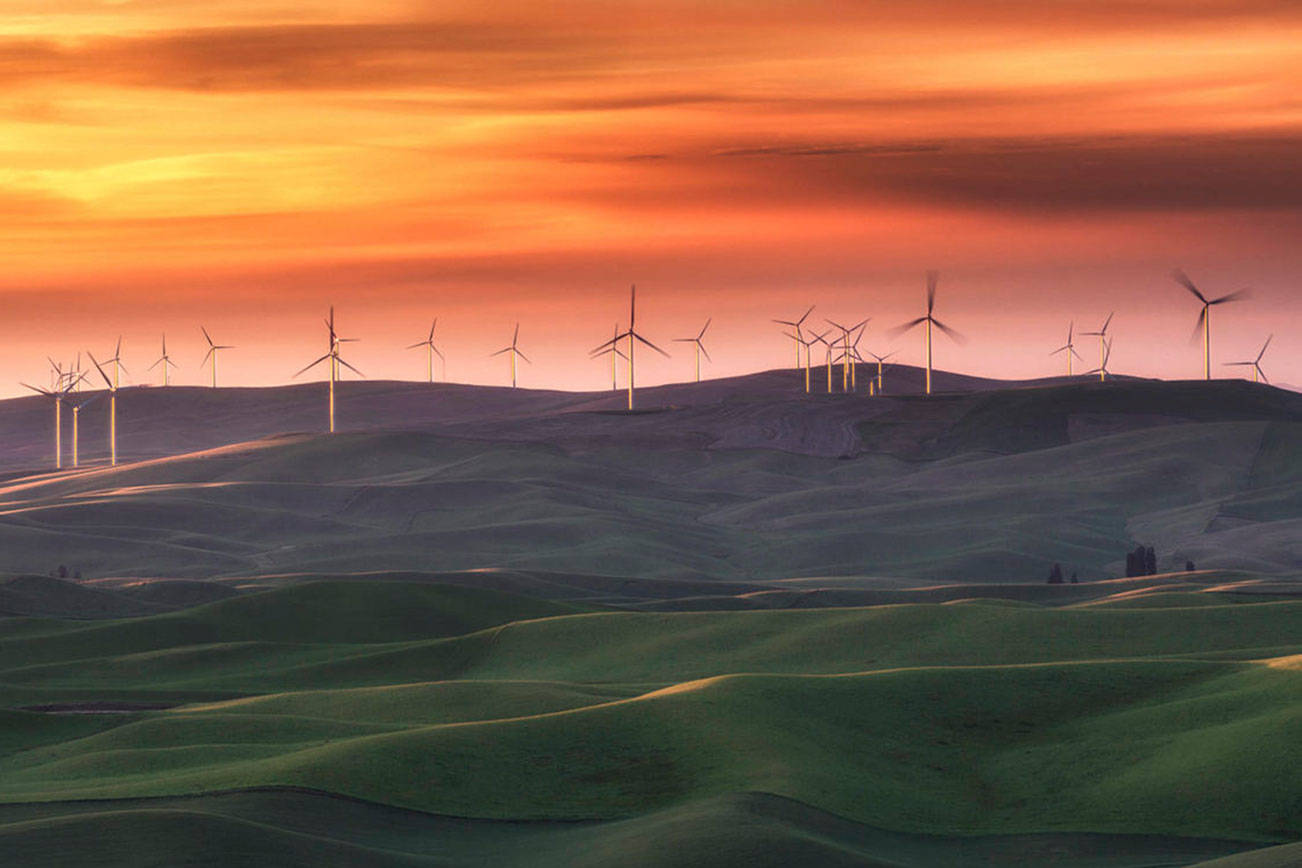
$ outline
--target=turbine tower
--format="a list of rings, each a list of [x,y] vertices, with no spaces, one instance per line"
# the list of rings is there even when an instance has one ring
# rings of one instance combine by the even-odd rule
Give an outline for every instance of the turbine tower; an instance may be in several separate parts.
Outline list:
[[[212,367],[212,387],[216,389],[218,382],[218,354],[220,350],[236,348],[232,345],[216,345],[204,327],[201,326],[201,330],[209,346],[209,350],[201,363],[201,367],[211,359]]]
[[[86,400],[72,406],[73,415],[72,428],[72,466],[76,469],[79,465],[79,415],[81,410],[98,400],[102,396],[103,392],[96,392],[93,396]]]
[[[1089,374],[1099,373],[1100,377],[1100,381],[1104,383],[1111,372],[1108,368],[1112,346],[1112,340],[1108,339],[1104,345],[1104,351],[1098,368],[1085,372]]]
[[[812,356],[811,349],[814,343],[823,339],[825,333],[819,334],[807,340],[802,336],[797,336],[793,333],[784,333],[795,338],[805,350],[804,378],[805,382],[805,390],[806,394],[810,394],[812,390],[811,378],[811,358]]]
[[[847,392],[852,391],[852,387],[857,387],[855,380],[855,374],[852,368],[852,363],[857,354],[857,345],[863,334],[861,334],[851,343],[850,334],[864,327],[869,320],[865,319],[855,325],[847,327],[827,318],[826,322],[842,333],[841,343],[842,351],[841,357],[843,381],[843,391]]]
[[[162,337],[162,353],[159,359],[146,370],[152,370],[160,365],[162,366],[163,386],[166,387],[169,385],[169,367],[178,367],[172,361],[167,352],[165,333]],[[215,375],[215,363],[214,365],[214,377]]]
[[[115,366],[114,378],[110,379],[98,361],[88,352],[87,354],[105,382],[109,392],[110,408],[109,441],[111,466],[116,466],[117,462],[116,423],[116,397],[118,386],[116,381],[117,371]]]
[[[62,405],[71,391],[74,383],[67,378],[60,369],[55,389],[47,389],[30,385],[26,383],[21,383],[25,388],[54,399],[55,417],[54,433],[55,447],[55,470],[62,470]]]
[[[835,343],[827,340],[827,332],[815,335],[809,342],[810,347],[814,343],[822,343],[826,349],[826,377],[827,393],[832,394],[832,383],[833,353]]]
[[[883,392],[884,385],[883,376],[883,368],[885,361],[896,354],[893,350],[892,352],[885,355],[880,355],[870,352],[869,354],[875,359],[877,364],[876,393],[880,396]]]
[[[1253,369],[1253,382],[1269,382],[1260,366],[1260,362],[1263,357],[1273,338],[1273,334],[1269,336],[1255,359],[1247,361],[1224,363],[1228,366],[1251,366]]]
[[[1074,348],[1074,321],[1069,324],[1069,331],[1066,344],[1050,353],[1050,356],[1065,352],[1067,357],[1067,375],[1069,379],[1074,375],[1073,367],[1073,356],[1078,359],[1081,358]]]
[[[328,331],[328,352],[293,375],[296,378],[322,362],[329,362],[328,400],[329,433],[335,433],[335,387],[339,374],[341,365],[364,377],[360,371],[339,356],[339,345],[343,342],[351,342],[357,339],[341,339],[336,332],[334,322],[334,310],[332,305],[329,310],[329,317],[325,321]]]
[[[630,326],[627,331],[616,335],[612,340],[604,343],[591,351],[591,355],[596,355],[609,346],[616,346],[622,340],[627,339],[626,358],[628,366],[628,409],[633,411],[635,404],[635,341],[639,341],[668,359],[670,355],[635,331],[635,298],[636,288],[633,284],[630,293]]]
[[[712,361],[703,344],[703,337],[713,318],[707,318],[707,321],[697,336],[692,337],[673,339],[677,342],[686,342],[695,344],[695,371],[697,384],[701,381],[701,357],[703,353],[708,361]],[[797,350],[797,367],[799,367],[798,352]]]
[[[1115,313],[1113,312],[1108,316],[1103,325],[1098,331],[1092,332],[1084,332],[1081,336],[1095,336],[1099,337],[1100,360],[1099,368],[1094,370],[1100,374],[1100,380],[1104,381],[1106,373],[1104,369],[1106,367],[1105,360],[1108,353],[1111,342],[1107,336],[1109,327]]]
[[[408,346],[408,350],[420,348],[425,348],[427,352],[427,364],[428,382],[434,383],[433,368],[433,359],[436,354],[444,365],[444,376],[446,380],[446,360],[444,356],[434,343],[434,334],[437,323],[437,316],[433,321],[427,337],[423,340]]]
[[[611,359],[612,391],[618,391],[617,372],[617,359],[622,358],[627,362],[627,357],[617,344],[620,334],[618,323],[616,323],[614,329],[614,339],[604,348],[592,353],[592,358],[598,358],[603,355],[609,355]]]
[[[511,354],[510,355],[511,388],[517,388],[517,358],[522,359],[527,363],[532,363],[518,348],[518,339],[520,327],[517,321],[512,339],[511,344],[500,350],[490,354],[490,358],[507,353]]]
[[[1249,290],[1244,289],[1213,299],[1207,298],[1183,271],[1177,269],[1172,275],[1174,279],[1183,286],[1201,302],[1202,306],[1194,331],[1192,339],[1196,341],[1201,330],[1203,348],[1205,380],[1211,380],[1211,346],[1210,329],[1211,307],[1243,299],[1249,295]]]
[[[800,369],[800,349],[803,342],[803,336],[802,327],[805,321],[816,307],[812,304],[807,310],[799,319],[792,321],[774,319],[773,322],[792,327],[794,334],[790,333],[785,333],[793,338],[795,344],[796,362],[796,369]]]
[[[925,381],[925,393],[929,396],[932,392],[932,373],[933,345],[932,334],[933,326],[960,344],[966,340],[962,335],[942,323],[934,317],[934,310],[938,273],[930,270],[927,274],[927,306],[925,315],[898,327],[892,331],[893,335],[898,336],[921,324],[925,324],[924,335],[924,345],[926,366]]]

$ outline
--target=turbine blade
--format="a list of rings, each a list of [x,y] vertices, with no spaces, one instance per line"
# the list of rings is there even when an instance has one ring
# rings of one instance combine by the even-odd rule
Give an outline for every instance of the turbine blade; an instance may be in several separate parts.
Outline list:
[[[1208,310],[1206,303],[1200,312],[1190,339],[1190,343],[1196,343],[1201,337]]]
[[[509,346],[495,352],[489,354],[489,358],[501,355],[508,352],[512,351],[513,347]]]
[[[317,365],[330,359],[331,358],[330,354],[327,354],[314,361],[297,372],[292,376],[295,378],[306,372]]]
[[[437,317],[435,317],[432,323],[427,339],[427,341],[432,341],[432,340],[437,323]]]
[[[434,354],[438,356],[441,360],[446,361],[444,355],[437,347],[430,343],[430,348]]]
[[[1207,303],[1207,299],[1198,289],[1187,275],[1181,269],[1177,269],[1172,272],[1172,278],[1177,282],[1183,286],[1203,303]]]
[[[214,354],[218,347],[212,346],[202,359],[201,364],[201,368],[205,365]]]
[[[1259,365],[1254,365],[1258,374],[1264,383],[1270,384],[1270,382],[1264,372]]]
[[[803,324],[810,315],[814,309],[815,309],[816,305],[811,305],[804,314],[793,324],[798,326]]]
[[[1109,314],[1105,322],[1100,330],[1099,334],[1106,334],[1109,326],[1115,314],[1115,310]]]
[[[927,321],[928,317],[923,316],[904,324],[900,325],[888,330],[887,335],[892,338],[897,337],[917,326]]]
[[[48,396],[54,396],[54,392],[41,388],[36,387],[21,381],[20,385],[40,394]]]
[[[408,350],[416,348],[421,348],[427,346],[429,342],[420,342],[413,344],[406,347]]]
[[[1246,288],[1228,294],[1208,302],[1209,305],[1217,305],[1242,300],[1251,296],[1251,290]]]
[[[614,345],[628,336],[627,332],[616,335],[616,336],[592,350],[591,353],[596,353],[606,348]]]
[[[1260,362],[1270,344],[1273,339],[1273,333],[1267,339],[1257,357],[1256,361]]]
[[[655,351],[659,353],[666,358],[670,357],[668,353],[643,337],[633,332],[633,337]]]
[[[517,348],[514,349],[515,353],[522,359],[527,363],[531,364],[531,360],[521,351]]]
[[[151,365],[145,370],[151,371],[165,360],[161,359],[161,358]]]
[[[704,335],[708,329],[712,321],[712,317],[706,319],[707,320],[697,337],[698,342]]]
[[[98,362],[88,350],[87,354],[105,382],[107,387],[112,391],[113,387],[112,382]]]
[[[515,346],[518,341],[519,330],[521,325],[517,322],[514,330],[512,342],[512,346]]]
[[[962,344],[967,344],[967,338],[962,334],[938,321],[933,318],[932,322],[937,328],[948,336],[957,343]]]
[[[213,342],[210,336],[207,332],[205,327],[201,326],[201,330],[208,344],[212,347]]]
[[[364,378],[365,376],[362,372],[341,358],[335,357],[338,363]]]
[[[929,316],[934,309],[937,285],[938,281],[938,272],[934,270],[929,270],[926,275],[927,289],[927,312]]]
[[[697,343],[700,348],[702,353],[708,361],[713,361],[703,344],[698,340]]]

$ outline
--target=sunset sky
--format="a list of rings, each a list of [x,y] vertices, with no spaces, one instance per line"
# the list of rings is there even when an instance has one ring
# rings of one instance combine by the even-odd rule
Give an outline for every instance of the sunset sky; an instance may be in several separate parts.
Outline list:
[[[164,330],[182,382],[203,382],[201,324],[234,349],[223,361],[223,381],[234,386],[281,382],[325,349],[321,317],[333,302],[344,334],[362,339],[345,356],[372,378],[423,377],[423,356],[406,350],[437,316],[450,379],[503,384],[506,362],[488,357],[521,321],[522,385],[579,388],[608,386],[609,369],[585,355],[627,319],[628,284],[639,284],[639,329],[675,354],[639,368],[646,383],[690,377],[690,354],[672,343],[711,316],[711,377],[791,364],[791,346],[770,321],[819,305],[812,320],[873,317],[863,346],[919,363],[917,337],[889,338],[885,329],[921,314],[925,270],[941,270],[938,316],[971,338],[966,345],[937,344],[940,368],[1006,377],[1052,376],[1069,321],[1091,330],[1116,308],[1113,371],[1184,379],[1201,374],[1201,351],[1188,342],[1199,308],[1169,275],[1181,266],[1211,294],[1253,287],[1252,300],[1216,309],[1214,362],[1251,358],[1270,332],[1277,336],[1263,364],[1272,380],[1302,384],[1302,5],[1294,0],[1006,0],[1002,2],[847,2],[691,0],[550,3],[371,0],[6,0],[0,7],[0,286],[3,296],[0,395],[18,394],[18,380],[46,382],[45,354],[108,353],[120,333],[131,382],[145,382]]]

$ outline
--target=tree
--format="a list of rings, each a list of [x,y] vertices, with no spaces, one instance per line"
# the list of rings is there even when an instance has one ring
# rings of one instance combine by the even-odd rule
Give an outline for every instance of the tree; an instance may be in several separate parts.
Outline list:
[[[1078,576],[1076,571],[1072,571],[1070,578],[1070,583],[1074,584],[1078,584]]]
[[[1058,563],[1054,563],[1053,567],[1052,567],[1048,581],[1049,584],[1063,584],[1063,576],[1061,568]]]
[[[1150,546],[1145,550],[1145,561],[1146,575],[1157,575],[1157,570],[1155,549]]]
[[[1195,563],[1191,560],[1187,560],[1185,566],[1185,572],[1192,572],[1196,570]]]
[[[1125,574],[1127,578],[1135,577],[1138,574],[1135,553],[1129,550],[1126,555],[1126,572]]]

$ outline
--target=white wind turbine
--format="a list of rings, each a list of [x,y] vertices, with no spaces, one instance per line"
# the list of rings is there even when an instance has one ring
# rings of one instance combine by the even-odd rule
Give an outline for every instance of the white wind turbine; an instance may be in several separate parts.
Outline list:
[[[1099,336],[1100,366],[1094,371],[1099,373],[1101,381],[1105,378],[1105,374],[1104,370],[1105,364],[1105,357],[1111,342],[1108,338],[1108,329],[1115,313],[1113,312],[1108,316],[1103,325],[1098,331],[1092,332],[1084,332],[1081,336]]]
[[[846,326],[831,320],[827,318],[827,323],[842,333],[841,343],[842,353],[841,357],[843,381],[843,391],[848,392],[857,388],[856,377],[853,365],[857,355],[857,345],[862,336],[862,332],[851,342],[851,334],[865,327],[869,320],[865,319],[852,326]]]
[[[79,415],[81,410],[98,400],[104,394],[101,392],[97,392],[88,399],[72,406],[73,415],[72,426],[72,466],[76,469],[79,465]]]
[[[872,352],[868,353],[876,360],[877,367],[876,386],[876,395],[882,395],[884,387],[884,377],[883,370],[885,361],[895,355],[894,351],[883,356]]]
[[[169,367],[178,367],[170,358],[167,351],[165,333],[162,337],[162,353],[159,359],[146,370],[152,370],[156,367],[162,365],[163,387],[169,386]],[[214,379],[215,377],[215,359],[214,361]]]
[[[106,372],[93,355],[88,352],[88,356],[105,382],[108,388],[110,405],[109,440],[111,466],[117,466],[117,445],[116,438],[117,430],[116,397],[118,389],[117,379],[117,370],[115,366],[114,378],[110,379]]]
[[[811,350],[814,343],[822,341],[826,333],[818,334],[811,338],[805,339],[802,334],[800,337],[791,333],[785,333],[795,338],[805,350],[804,376],[805,382],[805,390],[806,394],[810,394],[812,390],[811,360],[812,356]]]
[[[517,388],[517,358],[522,359],[527,363],[532,363],[518,347],[518,341],[520,326],[517,321],[510,345],[489,355],[491,357],[509,353],[510,359],[511,388]]]
[[[1203,349],[1205,379],[1211,380],[1211,345],[1210,330],[1211,308],[1217,305],[1237,301],[1247,297],[1251,293],[1246,288],[1214,299],[1207,298],[1183,271],[1177,270],[1172,273],[1173,279],[1183,286],[1201,302],[1202,308],[1194,329],[1193,340],[1197,340],[1201,331]]]
[[[70,393],[75,381],[68,380],[67,376],[56,366],[58,373],[58,381],[54,389],[47,389],[30,385],[26,383],[21,383],[25,388],[54,399],[55,417],[54,433],[55,447],[55,470],[62,469],[62,406]]]
[[[1260,366],[1260,362],[1273,339],[1273,333],[1267,339],[1257,356],[1253,360],[1225,363],[1226,366],[1250,366],[1253,370],[1253,383],[1262,382],[1270,383]]]
[[[1108,367],[1112,345],[1112,339],[1107,339],[1104,345],[1104,351],[1098,368],[1086,372],[1087,375],[1098,373],[1100,376],[1100,381],[1105,382],[1107,378],[1111,373]]]
[[[211,359],[212,371],[212,387],[216,388],[218,384],[218,353],[222,350],[235,348],[234,345],[216,345],[205,328],[201,326],[201,330],[208,344],[209,348],[201,363],[201,367]]]
[[[891,331],[891,335],[898,336],[921,324],[925,324],[924,335],[924,348],[926,365],[925,382],[925,394],[930,395],[932,391],[932,372],[933,350],[932,330],[933,326],[947,335],[958,343],[962,343],[966,340],[962,335],[935,319],[934,313],[936,290],[938,275],[937,271],[928,271],[927,276],[927,303],[925,315],[902,325]]]
[[[628,357],[619,347],[617,343],[620,335],[618,323],[616,323],[614,329],[614,337],[605,348],[592,352],[592,358],[598,358],[604,355],[609,355],[611,360],[612,391],[618,391],[617,372],[617,359],[623,359],[627,362]]]
[[[609,346],[615,346],[622,340],[627,339],[626,358],[628,369],[628,409],[633,411],[635,403],[635,341],[640,342],[668,359],[670,355],[635,331],[635,285],[632,285],[630,295],[630,327],[626,332],[618,334],[610,341],[606,342],[591,351],[591,355],[596,355]]]
[[[346,367],[360,376],[364,376],[360,371],[339,356],[339,347],[342,342],[351,342],[357,339],[341,339],[336,332],[334,322],[334,310],[332,305],[329,310],[329,317],[325,321],[328,331],[328,352],[294,374],[295,378],[323,362],[328,362],[329,371],[328,386],[328,409],[329,431],[332,435],[335,431],[335,408],[336,404],[335,393],[336,380],[339,378],[340,366]]]
[[[437,323],[437,316],[433,321],[427,337],[423,340],[408,346],[408,350],[420,348],[425,348],[427,352],[427,364],[428,382],[434,383],[433,364],[433,359],[436,354],[443,364],[443,375],[446,380],[446,360],[444,356],[434,343],[434,334]]]
[[[1051,356],[1060,353],[1066,353],[1067,359],[1067,375],[1070,379],[1074,374],[1073,367],[1073,356],[1079,359],[1081,358],[1074,348],[1074,321],[1069,324],[1069,331],[1066,344],[1050,353]]]
[[[793,321],[774,319],[773,322],[779,324],[792,327],[793,333],[785,333],[789,336],[792,337],[795,345],[796,361],[796,369],[800,369],[800,350],[803,343],[804,345],[802,326],[815,308],[815,305],[811,305],[801,317]]]
[[[707,318],[707,321],[697,336],[692,337],[673,339],[677,342],[695,343],[695,375],[697,384],[701,381],[701,357],[704,353],[706,360],[713,362],[703,344],[703,337],[711,323],[712,318]]]

